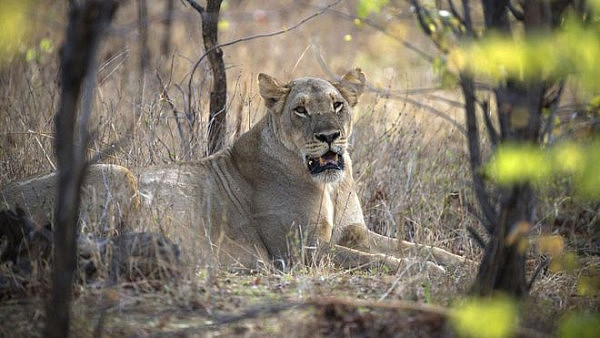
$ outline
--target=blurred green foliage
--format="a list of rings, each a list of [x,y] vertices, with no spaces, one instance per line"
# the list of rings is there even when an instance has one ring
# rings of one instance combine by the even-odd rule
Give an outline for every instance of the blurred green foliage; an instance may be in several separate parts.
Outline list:
[[[389,0],[359,0],[356,8],[357,14],[359,18],[365,18],[373,13],[379,13],[383,7],[387,4]]]
[[[224,19],[220,19],[218,23],[218,29],[219,31],[223,31],[228,30],[230,25],[228,20]]]
[[[600,333],[600,317],[596,315],[584,313],[572,313],[562,318],[559,327],[559,337],[564,338],[590,338],[597,337]]]
[[[557,181],[556,176],[570,188],[572,182],[578,196],[588,199],[600,201],[600,136],[596,128],[600,103],[600,0],[572,3],[565,12],[556,12],[557,17],[542,28],[518,23],[528,11],[536,8],[537,2],[530,7],[523,6],[527,2],[510,2],[516,8],[509,16],[516,19],[510,23],[511,29],[489,29],[478,18],[462,20],[468,16],[441,1],[422,0],[414,3],[418,23],[440,52],[440,56],[433,60],[432,66],[445,88],[462,76],[473,79],[487,89],[510,88],[512,92],[529,90],[529,85],[539,83],[545,94],[556,94],[556,98],[540,95],[539,106],[533,106],[514,100],[503,97],[498,101],[503,110],[489,112],[508,119],[502,122],[499,144],[482,170],[485,177],[503,188],[528,183],[546,187]],[[491,299],[470,299],[456,308],[452,323],[459,337],[503,337],[517,335],[517,305],[509,299],[496,297]],[[551,272],[566,272],[581,271],[585,268],[576,253],[567,251],[566,239],[559,235],[537,236],[537,247],[540,253],[551,259],[549,268]],[[600,335],[600,316],[580,313],[565,317],[557,326],[560,337],[596,337]],[[597,296],[600,292],[600,278],[597,269],[587,269],[595,271],[578,276],[577,292],[584,296]],[[518,134],[540,119],[552,119],[548,132],[551,137],[539,138],[532,134]],[[504,239],[508,242],[521,238],[530,232],[532,225],[526,222],[518,222]],[[568,89],[577,89],[570,99],[577,103],[570,106],[559,100],[564,84]],[[488,114],[489,93],[478,89],[472,93],[486,103],[483,114]],[[585,124],[569,135],[569,122],[577,117],[585,117],[575,123]],[[532,238],[522,241],[524,250],[528,249]],[[528,143],[511,140],[513,134],[517,140],[529,137]],[[552,92],[552,85],[560,88],[558,94]],[[559,2],[548,2],[548,7]],[[523,10],[519,19],[519,9]]]
[[[492,298],[471,298],[456,307],[450,321],[460,337],[477,337],[486,338],[507,337],[512,335],[517,327],[518,321],[517,305],[513,299],[499,295]]]
[[[2,0],[2,9],[0,12],[0,66],[10,61],[14,55],[18,53],[22,45],[22,44],[29,34],[28,29],[30,26],[28,22],[27,14],[30,8],[31,2],[26,0]]]
[[[584,24],[577,20],[573,19],[567,21],[563,28],[555,33],[539,35],[529,37],[513,36],[509,37],[499,36],[491,36],[460,48],[453,48],[449,55],[449,66],[462,70],[468,70],[477,76],[489,79],[497,83],[503,81],[508,77],[523,80],[542,78],[564,77],[571,74],[575,76],[585,88],[591,91],[600,90],[600,68],[596,65],[600,57],[600,21]]]
[[[600,199],[600,138],[586,145],[570,142],[566,142],[558,144],[548,149],[542,149],[535,145],[515,143],[505,143],[499,147],[485,168],[486,174],[499,184],[506,185],[528,182],[542,184],[548,181],[552,175],[570,175],[574,178],[576,189],[583,197],[591,199]]]
[[[28,48],[25,53],[25,60],[28,62],[40,62],[44,61],[44,56],[47,54],[51,54],[54,50],[54,46],[53,41],[47,38],[43,38],[39,43],[37,47],[36,46]]]

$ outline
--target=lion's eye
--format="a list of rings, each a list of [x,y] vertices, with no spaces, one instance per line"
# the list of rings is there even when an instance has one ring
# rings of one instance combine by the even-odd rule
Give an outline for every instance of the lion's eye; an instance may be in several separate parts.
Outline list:
[[[343,102],[334,102],[333,107],[334,107],[334,111],[337,113],[338,113],[342,110],[343,106]]]
[[[307,112],[305,108],[301,106],[299,106],[295,108],[294,111],[295,114],[302,117],[306,117],[307,116]]]

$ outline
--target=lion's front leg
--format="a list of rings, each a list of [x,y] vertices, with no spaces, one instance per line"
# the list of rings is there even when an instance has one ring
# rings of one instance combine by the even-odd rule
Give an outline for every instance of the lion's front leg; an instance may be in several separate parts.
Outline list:
[[[352,186],[352,182],[344,182],[339,188],[335,205],[336,209],[336,224],[332,238],[332,242],[343,246],[360,250],[372,253],[379,253],[394,256],[398,258],[404,258],[413,252],[419,256],[447,266],[451,266],[464,263],[466,259],[439,248],[431,246],[417,244],[381,235],[369,230],[364,223],[364,219],[359,200]]]
[[[396,273],[400,271],[408,271],[412,274],[424,271],[436,274],[445,273],[445,269],[438,265],[429,261],[421,262],[413,259],[399,258],[392,256],[379,253],[371,253],[336,244],[332,245],[328,244],[321,245],[321,253],[325,253],[336,266],[348,269],[359,269],[382,268],[392,273]]]
[[[429,272],[439,273],[445,271],[442,267],[430,261],[422,261],[401,257],[397,257],[398,250],[378,250],[378,248],[372,246],[370,232],[364,224],[351,224],[344,227],[332,248],[331,253],[335,264],[347,268],[384,266],[393,271],[403,270],[408,269],[412,272],[417,272],[424,268]],[[387,243],[378,244],[387,244],[390,249],[393,242]]]
[[[405,256],[410,253],[416,253],[418,256],[426,258],[446,266],[454,266],[468,262],[465,258],[437,247],[426,245],[418,244],[381,235],[369,230],[368,229],[366,236],[368,239],[368,245],[373,251],[396,256],[400,255]]]

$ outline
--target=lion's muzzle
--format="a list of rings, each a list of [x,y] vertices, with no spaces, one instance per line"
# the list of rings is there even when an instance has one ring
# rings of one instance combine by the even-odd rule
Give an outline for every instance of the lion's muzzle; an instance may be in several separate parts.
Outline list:
[[[316,175],[320,174],[325,171],[330,170],[344,170],[344,157],[339,153],[330,150],[322,155],[317,157],[313,157],[307,156],[306,161],[307,167],[312,175]]]

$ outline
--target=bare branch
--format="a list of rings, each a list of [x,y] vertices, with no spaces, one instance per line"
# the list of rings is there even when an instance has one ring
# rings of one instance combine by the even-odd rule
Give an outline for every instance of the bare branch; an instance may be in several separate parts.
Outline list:
[[[471,10],[469,0],[462,0],[462,4],[464,20],[465,27],[467,31],[469,36],[473,36],[473,29],[471,17]]]
[[[452,14],[461,24],[462,25],[466,27],[466,24],[464,20],[460,14],[457,10],[453,2],[453,0],[447,0],[448,5]]]
[[[182,149],[185,158],[190,152],[190,145],[191,147],[190,141],[186,135],[181,124],[181,118],[184,114],[177,110],[173,102],[169,97],[167,89],[163,83],[163,81],[158,71],[156,73],[157,78],[162,89],[161,95],[160,96],[160,100],[167,103],[171,109],[175,118],[180,139]]]
[[[419,1],[415,0],[411,0],[410,3],[414,6],[418,21],[421,28],[424,33],[435,43],[434,39],[432,37],[432,31],[425,21],[426,10],[420,5]]]
[[[484,19],[486,28],[490,29],[494,29],[504,33],[509,33],[511,29],[511,25],[509,19],[507,11],[507,7],[511,0],[483,0],[482,4],[484,15]]]
[[[479,103],[482,111],[482,114],[485,126],[488,133],[488,136],[493,147],[496,147],[499,142],[499,135],[492,122],[490,116],[489,101],[485,100],[485,101]]]
[[[517,20],[522,21],[524,20],[524,16],[523,12],[519,11],[512,3],[511,1],[508,1],[508,7],[510,11]]]
[[[419,24],[422,30],[430,39],[434,43],[438,49],[444,53],[448,53],[448,48],[441,43],[439,38],[437,37],[437,33],[441,28],[436,25],[429,12],[424,8],[420,4],[418,0],[409,0],[415,9],[415,13],[416,13]],[[429,25],[434,25],[433,30]]]
[[[204,13],[205,9],[199,4],[194,0],[186,0],[196,11],[202,15]]]
[[[387,98],[391,98],[400,100],[422,109],[429,113],[434,115],[448,122],[464,135],[467,135],[467,131],[462,125],[452,118],[447,114],[429,105],[423,103],[416,99],[411,98],[404,96],[398,95],[382,89],[375,87],[368,83],[366,87],[368,91],[380,94]]]
[[[484,249],[486,247],[486,243],[482,236],[472,227],[471,226],[467,226],[467,231],[476,242],[480,248]]]
[[[465,112],[467,128],[467,138],[469,151],[471,172],[473,181],[474,191],[486,221],[483,225],[489,233],[493,233],[498,220],[498,216],[490,202],[489,196],[485,188],[481,170],[482,161],[481,156],[480,142],[475,109],[475,93],[473,80],[469,75],[463,74],[460,77],[460,82],[465,100]]]
[[[550,102],[544,102],[544,106],[549,106],[550,110],[550,114],[545,120],[544,126],[540,135],[541,140],[544,140],[545,137],[548,137],[548,142],[551,142],[552,131],[554,130],[555,117],[559,110],[559,99],[562,95],[565,83],[564,79],[559,81],[555,90],[552,94],[555,98],[548,100]],[[545,96],[545,101],[548,94],[548,89]]]
[[[542,261],[536,268],[536,269],[531,277],[527,287],[528,290],[531,290],[540,273],[548,268],[550,263],[550,259],[549,258],[544,256],[543,258],[542,256]]]
[[[415,45],[393,34],[390,34],[388,30],[384,27],[372,21],[367,18],[361,18],[357,16],[337,10],[333,8],[328,8],[327,11],[337,16],[345,19],[354,21],[358,19],[361,23],[366,25],[397,41],[401,43],[403,46],[417,54],[426,61],[432,63],[435,58],[419,48]],[[322,9],[324,7],[314,6],[318,9]]]

